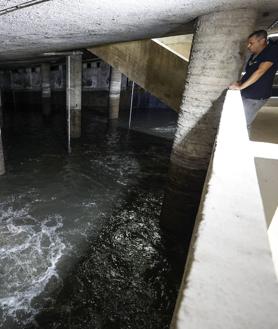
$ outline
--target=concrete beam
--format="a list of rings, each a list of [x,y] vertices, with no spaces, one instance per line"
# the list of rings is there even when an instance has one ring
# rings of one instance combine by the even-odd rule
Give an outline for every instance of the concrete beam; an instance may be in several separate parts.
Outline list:
[[[188,62],[189,60],[192,44],[193,34],[189,34],[185,35],[183,35],[154,39],[153,40],[158,42],[163,45],[164,45],[173,51],[179,54],[184,57]]]
[[[117,69],[126,76],[176,111],[179,110],[183,93],[188,62],[184,57],[173,52],[168,48],[163,46],[157,42],[152,40],[143,40],[131,42],[114,44],[87,49],[116,69]]]

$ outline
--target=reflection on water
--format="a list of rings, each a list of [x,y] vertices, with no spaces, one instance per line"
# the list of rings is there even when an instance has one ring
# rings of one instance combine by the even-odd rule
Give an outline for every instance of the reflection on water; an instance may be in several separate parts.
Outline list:
[[[168,168],[171,141],[153,136],[121,129],[109,129],[87,110],[83,114],[83,134],[81,139],[73,143],[73,152],[71,156],[66,155],[65,120],[62,111],[52,110],[50,116],[36,108],[30,108],[12,114],[5,113],[4,141],[7,161],[7,174],[0,178],[0,306],[1,329],[31,328],[133,328],[168,328],[175,301],[179,277],[174,271],[166,249],[166,239],[159,228],[158,220]]]

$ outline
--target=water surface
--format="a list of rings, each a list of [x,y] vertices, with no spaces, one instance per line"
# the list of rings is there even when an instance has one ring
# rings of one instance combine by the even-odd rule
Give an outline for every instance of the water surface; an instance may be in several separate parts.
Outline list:
[[[167,248],[167,237],[159,228],[159,217],[167,175],[172,140],[168,136],[173,124],[156,127],[160,134],[167,130],[167,139],[125,129],[109,127],[105,121],[95,116],[92,111],[83,111],[82,138],[72,144],[72,155],[66,153],[65,117],[62,110],[53,108],[50,116],[43,116],[40,107],[30,107],[5,113],[4,143],[6,155],[7,174],[0,178],[0,307],[1,328],[7,329],[28,328],[105,328],[109,329],[168,328],[175,302],[180,276],[175,269]]]

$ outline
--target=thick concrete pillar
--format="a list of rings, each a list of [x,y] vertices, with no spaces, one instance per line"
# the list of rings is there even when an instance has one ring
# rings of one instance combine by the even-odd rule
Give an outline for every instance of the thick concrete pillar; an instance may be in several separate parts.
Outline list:
[[[109,120],[118,119],[119,115],[120,103],[121,83],[122,74],[117,69],[113,68],[111,68],[110,88],[109,97]]]
[[[79,138],[81,135],[81,110],[82,88],[82,55],[78,54],[79,55],[72,55],[68,56],[67,65],[67,104],[70,108],[70,134],[71,138]]]
[[[165,196],[161,217],[161,225],[181,236],[187,248],[190,241],[203,186],[220,118],[225,91],[231,82],[238,80],[243,64],[246,39],[255,26],[256,12],[249,8],[209,14],[199,18],[196,25],[185,88],[179,116],[178,125],[172,151],[169,176],[169,184]]]

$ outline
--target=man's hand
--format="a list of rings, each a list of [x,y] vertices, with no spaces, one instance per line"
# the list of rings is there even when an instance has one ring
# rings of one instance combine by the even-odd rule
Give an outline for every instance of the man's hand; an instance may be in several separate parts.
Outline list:
[[[241,87],[239,82],[234,82],[236,83],[231,84],[229,87],[230,90],[241,90]]]

